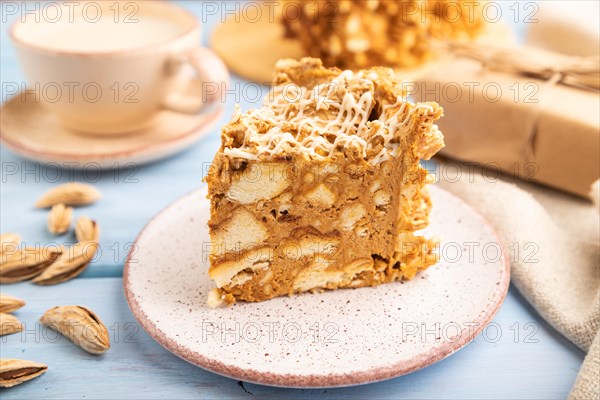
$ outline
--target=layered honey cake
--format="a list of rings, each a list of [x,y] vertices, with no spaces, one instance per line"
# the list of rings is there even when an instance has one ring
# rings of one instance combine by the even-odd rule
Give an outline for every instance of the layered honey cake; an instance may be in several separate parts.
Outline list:
[[[414,234],[427,225],[430,202],[425,186],[429,175],[418,161],[432,157],[443,145],[443,136],[434,123],[442,114],[442,109],[435,103],[412,104],[405,99],[401,84],[390,68],[375,68],[355,72],[323,67],[320,59],[305,58],[301,60],[281,59],[276,66],[274,85],[261,108],[242,113],[238,109],[231,120],[222,130],[222,144],[205,179],[211,204],[209,228],[211,238],[209,276],[217,285],[209,296],[209,305],[215,306],[240,300],[254,302],[294,293],[351,287],[371,286],[413,277],[420,271],[435,263],[435,241]]]
[[[287,37],[295,38],[300,41],[307,55],[321,58],[326,65],[355,69],[376,65],[382,65],[398,67],[414,67],[432,58],[435,52],[430,43],[430,39],[473,39],[479,35],[485,23],[482,10],[483,2],[464,0],[325,0],[321,1],[305,0],[284,0],[281,16]]]

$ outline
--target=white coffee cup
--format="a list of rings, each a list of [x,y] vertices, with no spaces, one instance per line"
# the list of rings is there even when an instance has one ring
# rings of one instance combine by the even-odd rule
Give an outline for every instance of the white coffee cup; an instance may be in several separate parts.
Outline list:
[[[79,2],[53,3],[54,10],[41,10],[18,21],[11,27],[10,34],[29,84],[37,99],[61,120],[64,125],[74,130],[97,134],[131,132],[148,126],[163,108],[179,112],[199,112],[209,103],[218,99],[220,91],[229,80],[229,74],[223,62],[209,49],[200,47],[201,29],[194,16],[177,6],[160,1],[119,2],[89,1]],[[190,88],[197,89],[192,98],[189,94]],[[195,69],[195,78],[189,73]]]

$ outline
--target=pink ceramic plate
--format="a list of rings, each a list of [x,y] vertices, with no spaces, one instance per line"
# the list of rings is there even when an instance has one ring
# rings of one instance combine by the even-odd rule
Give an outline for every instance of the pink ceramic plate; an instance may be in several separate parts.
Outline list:
[[[207,275],[206,251],[209,241],[207,226],[209,208],[205,188],[186,195],[158,214],[145,228],[137,239],[136,251],[129,256],[124,270],[124,289],[132,312],[149,334],[160,344],[187,361],[210,371],[236,379],[270,385],[292,387],[331,387],[370,383],[410,373],[442,359],[469,343],[495,315],[506,294],[509,282],[508,263],[492,229],[480,215],[461,200],[440,189],[432,188],[433,208],[430,225],[424,233],[442,238],[440,262],[411,281],[384,285],[373,288],[349,289],[279,298],[260,303],[239,303],[229,308],[210,309],[206,305],[207,294],[213,286]]]

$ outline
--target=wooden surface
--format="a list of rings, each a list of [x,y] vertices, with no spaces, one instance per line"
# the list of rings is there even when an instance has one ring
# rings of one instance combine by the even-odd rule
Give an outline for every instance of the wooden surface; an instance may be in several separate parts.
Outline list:
[[[98,220],[102,228],[101,243],[102,255],[76,280],[55,287],[40,287],[27,283],[0,286],[1,291],[27,300],[27,305],[15,314],[27,325],[25,333],[0,338],[0,356],[30,359],[47,363],[50,371],[38,379],[11,389],[0,389],[2,400],[32,398],[204,398],[237,399],[259,398],[274,399],[334,398],[355,399],[448,398],[530,398],[559,399],[567,396],[583,360],[583,354],[544,322],[512,288],[492,326],[463,350],[430,367],[410,375],[384,382],[357,387],[321,390],[291,390],[242,383],[201,370],[181,360],[154,342],[140,329],[124,301],[121,276],[123,260],[130,245],[146,222],[158,211],[177,197],[198,187],[219,144],[219,131],[216,127],[206,138],[183,153],[162,162],[144,166],[117,164],[117,170],[99,173],[93,164],[83,173],[25,161],[4,148],[0,149],[2,168],[0,199],[0,232],[20,232],[28,244],[46,244],[58,240],[45,231],[46,212],[34,209],[33,204],[39,195],[57,183],[74,179],[94,184],[103,192],[104,198],[94,206],[75,210],[75,215],[85,214]],[[87,305],[99,314],[111,331],[112,347],[105,355],[98,357],[86,354],[66,340],[36,326],[37,319],[51,306],[68,304]],[[24,79],[7,36],[7,24],[3,22],[0,35],[1,57],[2,102],[10,93],[10,84],[22,85]],[[226,101],[225,114],[217,126],[228,120],[237,101],[245,110],[260,104],[255,91],[264,93],[266,89],[236,78]],[[207,18],[200,3],[185,2],[184,6],[190,9],[200,18]],[[213,14],[205,25],[208,34],[221,16]],[[72,236],[64,236],[57,241],[73,240]]]

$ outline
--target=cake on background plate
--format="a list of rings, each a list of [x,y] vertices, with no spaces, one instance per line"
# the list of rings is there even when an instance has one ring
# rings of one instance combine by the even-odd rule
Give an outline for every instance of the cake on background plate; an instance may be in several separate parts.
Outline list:
[[[211,238],[209,275],[217,287],[209,294],[209,306],[238,301],[261,301],[288,294],[351,287],[371,286],[413,277],[436,261],[435,241],[416,235],[415,231],[426,227],[431,204],[425,186],[429,180],[427,171],[419,165],[420,159],[428,159],[443,147],[443,136],[433,122],[442,116],[442,109],[435,103],[410,103],[406,99],[400,82],[391,69],[377,68],[355,72],[324,68],[320,59],[306,58],[300,60],[282,59],[276,65],[274,86],[261,108],[242,113],[238,109],[231,120],[222,130],[222,144],[206,177],[211,205],[209,228]]]
[[[433,39],[471,40],[479,36],[485,24],[483,16],[484,1],[452,0],[285,0],[281,20],[284,25],[287,37],[299,39],[307,55],[321,58],[326,65],[345,68],[358,69],[370,66],[382,65],[405,68],[418,66],[431,59],[436,54],[429,41]]]

